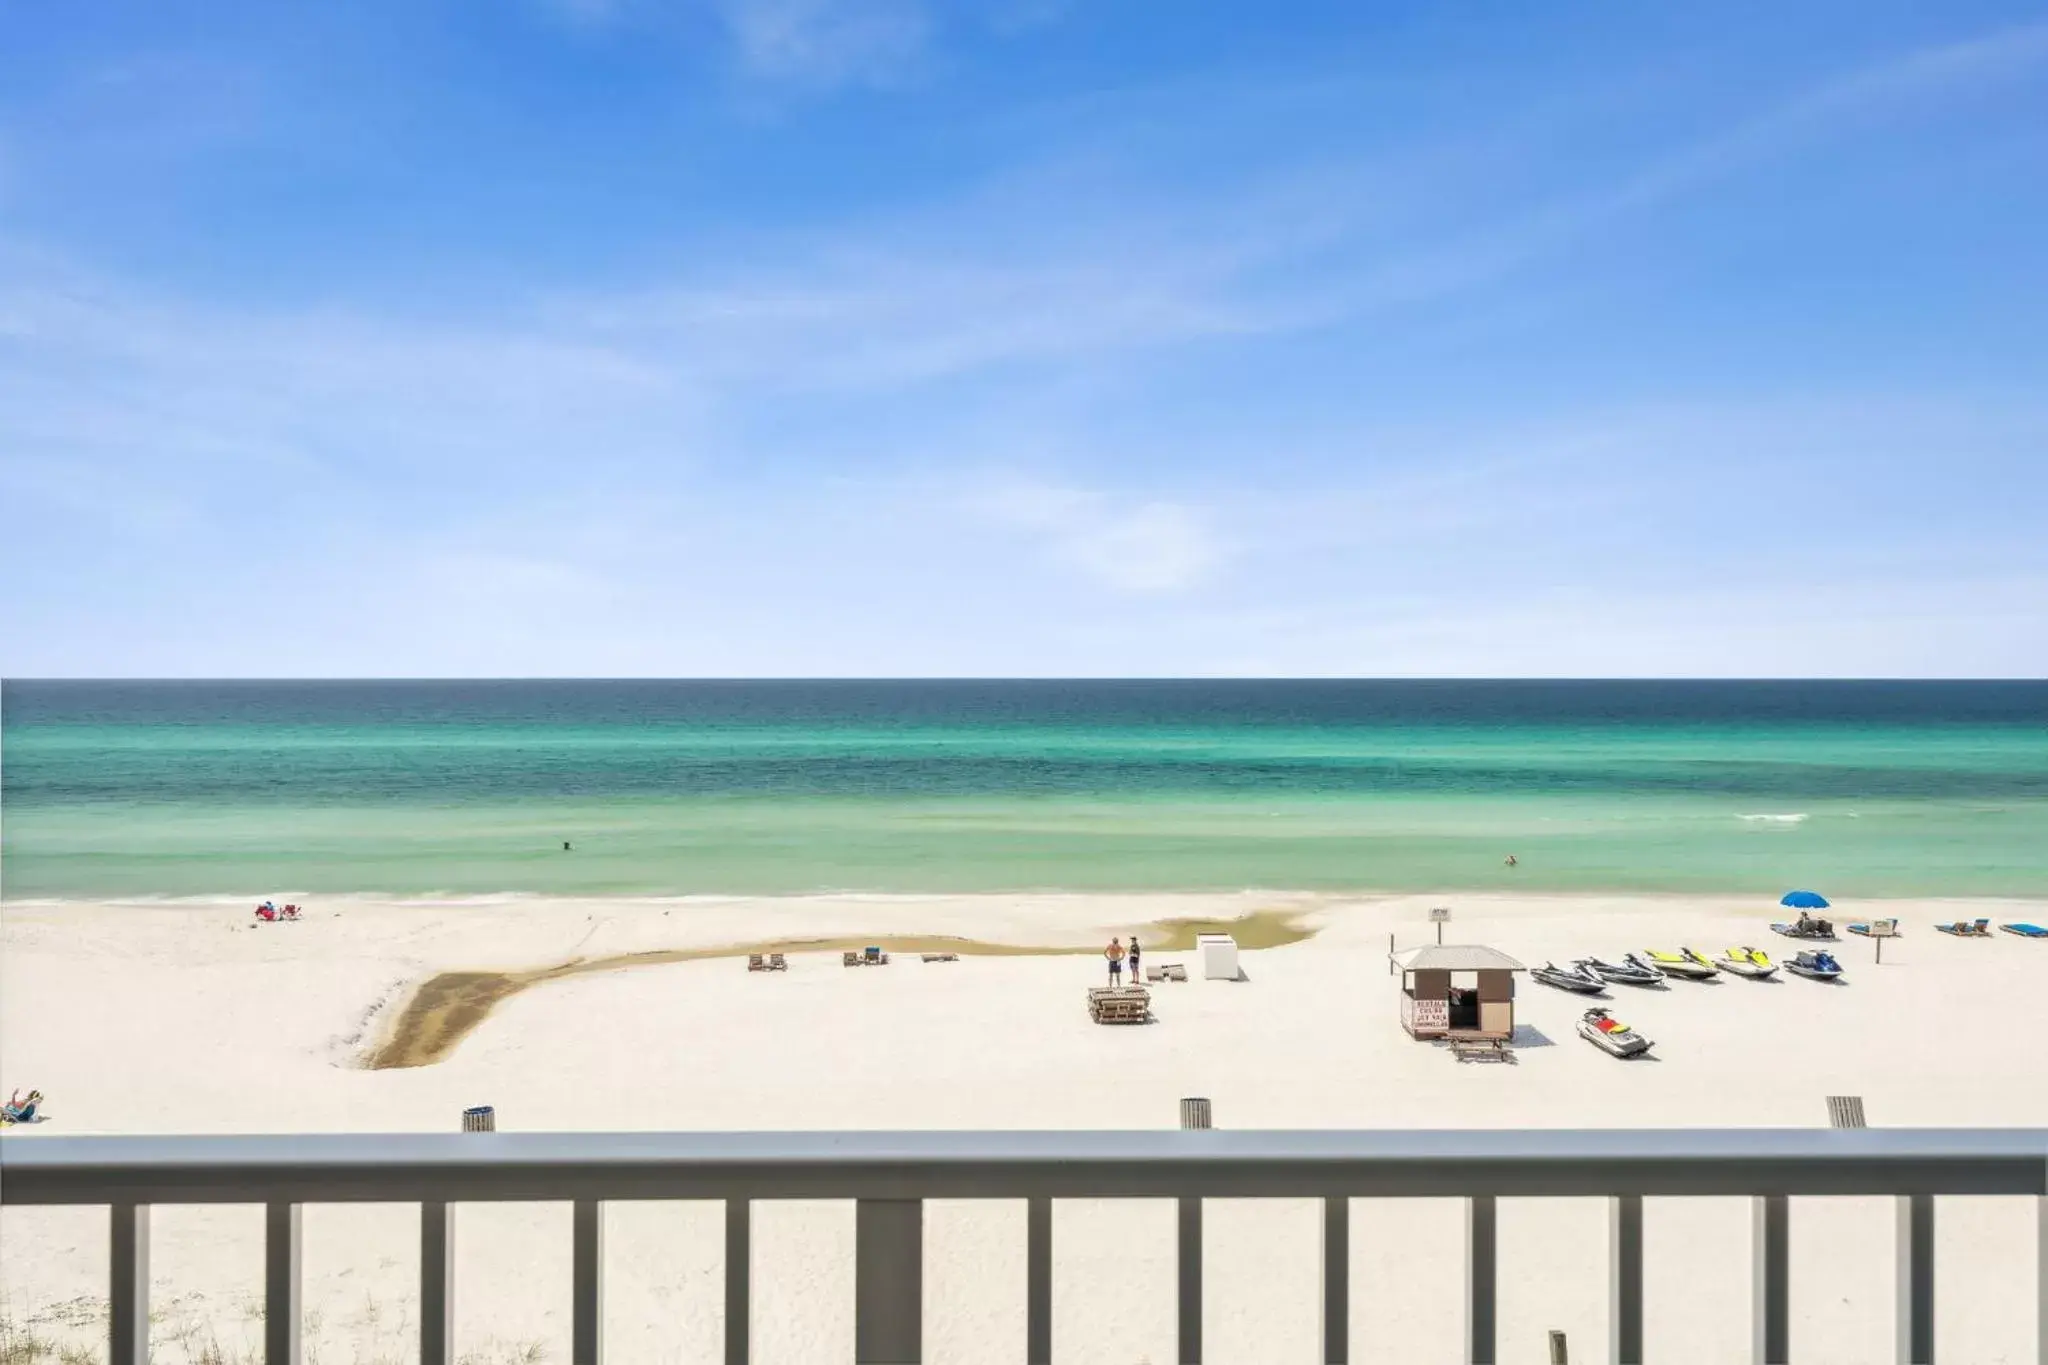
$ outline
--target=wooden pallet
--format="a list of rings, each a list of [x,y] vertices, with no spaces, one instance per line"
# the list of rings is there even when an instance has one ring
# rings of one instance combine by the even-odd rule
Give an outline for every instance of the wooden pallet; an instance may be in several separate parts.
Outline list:
[[[1139,1024],[1151,1022],[1152,1017],[1149,1006],[1149,992],[1140,986],[1091,988],[1088,993],[1088,1012],[1093,1022],[1100,1024]]]

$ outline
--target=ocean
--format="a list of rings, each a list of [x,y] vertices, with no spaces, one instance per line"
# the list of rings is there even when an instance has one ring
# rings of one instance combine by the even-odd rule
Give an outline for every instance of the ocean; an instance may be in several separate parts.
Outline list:
[[[2048,682],[997,681],[8,682],[0,686],[0,894],[10,900],[360,893],[411,897],[1276,889],[1776,892],[1809,885],[1831,895],[2048,895]]]

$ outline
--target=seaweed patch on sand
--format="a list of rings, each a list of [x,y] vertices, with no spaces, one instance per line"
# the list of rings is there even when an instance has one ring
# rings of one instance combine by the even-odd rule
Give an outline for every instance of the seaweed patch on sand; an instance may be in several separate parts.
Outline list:
[[[996,943],[944,935],[783,939],[685,949],[657,950],[569,961],[548,967],[519,971],[456,971],[439,973],[420,984],[361,1063],[368,1069],[396,1069],[429,1066],[446,1059],[505,999],[554,980],[630,968],[773,952],[794,953],[856,950],[872,944],[900,954],[951,952],[964,956],[1074,956],[1100,952],[1096,943],[1029,945]],[[1198,933],[1231,933],[1247,951],[1277,947],[1311,938],[1317,929],[1303,924],[1298,911],[1261,910],[1233,919],[1164,919],[1142,929],[1151,953],[1190,951]]]

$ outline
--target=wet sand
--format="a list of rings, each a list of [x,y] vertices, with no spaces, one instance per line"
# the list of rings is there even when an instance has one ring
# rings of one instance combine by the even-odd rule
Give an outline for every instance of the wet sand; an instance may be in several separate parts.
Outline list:
[[[362,1064],[372,1070],[423,1067],[444,1061],[504,1000],[538,986],[569,978],[634,968],[774,953],[845,952],[876,946],[893,955],[936,953],[997,957],[1068,956],[1101,952],[1097,944],[1009,944],[949,935],[885,935],[835,938],[794,938],[690,948],[648,950],[598,958],[582,958],[528,971],[445,971],[421,983],[394,1019],[388,1034],[370,1049]],[[1152,953],[1192,951],[1199,933],[1228,933],[1247,951],[1273,948],[1305,940],[1316,932],[1291,912],[1270,910],[1227,919],[1171,918],[1148,924],[1141,940]]]

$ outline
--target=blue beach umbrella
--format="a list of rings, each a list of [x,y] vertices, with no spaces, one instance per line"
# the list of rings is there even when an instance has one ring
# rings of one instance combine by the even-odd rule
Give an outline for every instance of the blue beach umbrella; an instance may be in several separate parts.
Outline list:
[[[1798,909],[1813,909],[1828,908],[1829,902],[1819,894],[1810,890],[1794,890],[1783,896],[1780,905]]]

